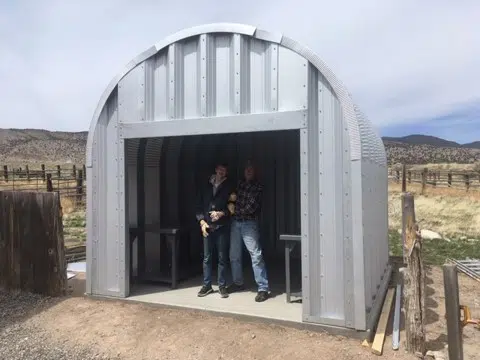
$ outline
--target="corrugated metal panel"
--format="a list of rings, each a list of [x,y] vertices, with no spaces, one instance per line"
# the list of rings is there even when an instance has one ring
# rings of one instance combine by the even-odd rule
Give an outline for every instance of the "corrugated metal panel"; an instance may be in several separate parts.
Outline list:
[[[378,288],[383,278],[388,262],[388,221],[384,198],[388,196],[387,189],[385,185],[386,169],[382,166],[367,160],[362,161],[363,199],[364,208],[363,215],[364,239],[364,245],[366,292],[365,291],[367,309],[371,307],[376,296],[378,296]]]
[[[162,151],[163,138],[151,138],[146,140],[145,153],[141,156],[144,156],[144,167],[160,167],[160,162]]]
[[[117,95],[115,91],[108,100],[105,108],[100,117],[99,125],[96,129],[92,154],[92,173],[93,177],[90,191],[93,191],[92,204],[88,211],[92,211],[90,236],[92,240],[91,281],[91,292],[97,294],[115,296],[125,291],[122,287],[123,283],[119,273],[121,250],[120,242],[122,238],[119,228],[120,223],[118,202],[119,202],[118,188],[120,172],[118,158],[120,154],[118,140],[118,129]],[[110,238],[115,241],[105,241]]]
[[[119,122],[139,122],[145,120],[145,64],[142,63],[127,74],[118,84],[118,100]]]
[[[128,209],[126,209],[128,213],[128,224],[135,226],[137,225],[138,214],[137,209],[138,209],[137,196],[137,180],[139,148],[140,140],[138,139],[127,139],[125,143],[125,162],[129,176],[127,178],[127,190],[126,190],[128,198]]]
[[[151,138],[146,140],[145,149],[145,154],[139,154],[139,156],[143,156],[144,186],[143,193],[144,191],[144,217],[146,223],[154,223],[159,221],[160,211],[160,203],[162,198],[160,196],[160,189],[163,184],[161,182],[161,172],[160,168],[163,148],[164,143],[164,139],[160,138]],[[148,237],[146,240],[146,244],[148,244]]]
[[[129,166],[136,166],[137,164],[138,153],[140,140],[138,139],[127,139],[125,143],[126,161],[126,165]]]
[[[305,82],[308,61],[289,49],[278,45],[236,34],[209,34],[192,37],[180,42],[172,44],[152,58],[145,61],[124,77],[119,85],[121,98],[120,109],[127,108],[120,113],[120,122],[132,122],[155,119],[156,121],[170,119],[198,118],[205,116],[221,116],[244,113],[256,113],[269,111],[306,109],[307,105],[306,99],[307,87]],[[302,73],[301,77],[293,75]]]

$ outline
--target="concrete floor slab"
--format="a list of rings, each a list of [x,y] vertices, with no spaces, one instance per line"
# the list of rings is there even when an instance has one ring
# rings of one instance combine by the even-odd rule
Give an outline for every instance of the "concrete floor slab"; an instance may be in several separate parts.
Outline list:
[[[272,291],[272,297],[262,303],[255,302],[256,289],[252,287],[248,290],[242,292],[230,294],[229,298],[221,298],[218,291],[205,297],[198,297],[197,293],[201,286],[201,277],[197,277],[186,281],[179,284],[178,288],[173,290],[168,286],[140,284],[132,286],[131,295],[126,300],[180,307],[223,313],[248,316],[268,319],[300,323],[302,322],[302,304],[298,302],[286,303],[286,296],[284,292],[276,291]],[[214,286],[215,290],[219,289]]]

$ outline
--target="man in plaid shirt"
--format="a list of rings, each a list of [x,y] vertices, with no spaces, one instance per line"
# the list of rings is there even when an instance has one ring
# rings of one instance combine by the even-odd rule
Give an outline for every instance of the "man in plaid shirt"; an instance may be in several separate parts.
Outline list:
[[[230,256],[233,284],[228,288],[229,292],[242,291],[244,288],[242,262],[242,242],[246,246],[251,258],[253,271],[258,288],[258,292],[254,300],[260,302],[264,301],[268,298],[269,292],[269,287],[266,268],[259,242],[259,237],[258,220],[261,208],[261,200],[263,188],[262,184],[255,179],[255,171],[252,163],[248,162],[244,171],[244,179],[239,182],[236,193],[236,198],[231,199],[233,204],[229,204],[229,209],[232,214],[232,218],[230,238]]]

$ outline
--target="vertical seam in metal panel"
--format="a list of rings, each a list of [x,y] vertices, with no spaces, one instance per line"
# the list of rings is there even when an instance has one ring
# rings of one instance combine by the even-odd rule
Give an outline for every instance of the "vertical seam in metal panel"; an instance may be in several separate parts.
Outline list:
[[[207,81],[206,86],[207,112],[206,116],[215,116],[216,114],[216,56],[215,39],[214,35],[206,34],[206,58],[207,66],[206,71]]]
[[[137,228],[144,228],[145,224],[145,156],[145,152],[148,139],[141,138],[139,144],[137,156],[137,206]],[[145,248],[145,238],[144,233],[140,231],[137,236],[137,256],[139,260],[143,258],[145,254],[143,253]],[[145,268],[145,264],[142,260],[142,269],[140,266],[140,262],[137,263],[137,274],[140,275],[144,272]]]
[[[310,273],[309,242],[311,238],[315,238],[313,234],[309,234],[309,214],[308,209],[310,200],[309,196],[308,161],[309,156],[308,147],[308,132],[307,128],[300,129],[300,168],[301,190],[301,229],[301,239],[302,259],[301,263],[302,271],[302,317],[304,321],[309,321],[312,315],[311,312],[310,294],[311,290],[310,281],[311,283]],[[306,111],[305,116],[306,122],[308,121]]]
[[[240,74],[241,88],[241,106],[240,113],[245,114],[251,112],[250,101],[250,45],[250,39],[247,39],[244,35],[240,35],[241,45],[241,54]]]
[[[144,63],[144,87],[142,83],[144,94],[144,101],[141,101],[140,105],[144,107],[145,111],[143,120],[148,121],[154,120],[155,88],[154,75],[155,57],[147,59]]]
[[[324,127],[325,119],[323,109],[324,98],[323,85],[320,78],[321,74],[318,70],[317,75],[317,111],[318,127],[317,125],[318,159],[318,207],[316,216],[318,217],[319,228],[318,241],[318,248],[320,255],[320,261],[318,267],[319,285],[320,290],[319,292],[320,316],[326,308],[326,296],[325,292],[326,286],[324,276],[321,275],[325,273],[325,242],[326,240],[324,236],[325,228],[321,225],[324,225],[324,220],[322,210],[327,204],[325,203],[324,184],[323,182],[325,169],[324,162],[325,141],[324,140]]]
[[[144,61],[140,66],[140,72],[138,76],[140,78],[138,79],[139,83],[137,85],[141,88],[137,89],[136,89],[138,95],[137,102],[138,100],[137,106],[137,110],[139,113],[139,120],[141,121],[145,121],[146,115],[147,110],[145,106],[145,91],[146,85],[145,87],[146,75],[146,66]],[[128,122],[129,122],[133,121],[130,118]]]
[[[95,235],[93,231],[93,225],[94,209],[96,208],[93,202],[94,201],[93,192],[93,188],[95,185],[92,179],[93,172],[91,167],[86,167],[87,175],[87,220],[87,229],[86,264],[87,268],[86,285],[86,294],[92,294],[92,278],[95,273],[92,268],[93,252],[93,239]],[[95,153],[96,149],[92,149],[92,153]]]
[[[183,43],[177,42],[174,49],[175,50],[174,69],[175,97],[174,105],[175,109],[175,118],[180,119],[184,118],[185,111],[184,86],[185,86],[184,79],[184,62]]]
[[[270,88],[270,109],[268,110],[274,111],[278,111],[278,66],[279,56],[278,44],[274,43],[270,44],[270,54],[269,69],[266,70],[270,73],[269,79],[270,77],[270,83],[268,84]]]
[[[207,89],[207,35],[203,33],[200,37],[200,41],[199,48],[200,49],[198,58],[200,70],[200,113],[201,117],[207,116],[207,94],[208,96]]]
[[[233,87],[233,107],[231,111],[235,114],[241,114],[241,90],[242,92],[241,83],[241,34],[233,34],[232,43],[231,54],[233,66],[233,70],[231,67],[233,81],[231,82]]]
[[[118,234],[120,243],[119,246],[118,263],[120,296],[124,297],[128,296],[129,284],[127,283],[129,279],[126,259],[126,234],[127,228],[126,224],[125,203],[125,142],[122,131],[123,127],[119,125],[117,129],[118,138],[117,143],[118,160],[117,165],[118,170],[117,187],[118,191],[117,195],[118,203]]]
[[[354,327],[355,317],[355,302],[353,289],[354,289],[353,245],[351,231],[352,222],[351,211],[351,177],[349,173],[349,170],[351,166],[350,157],[350,146],[348,134],[348,126],[344,121],[343,112],[340,104],[337,109],[342,115],[342,121],[339,125],[341,133],[343,156],[342,166],[343,190],[343,212],[344,216],[343,225],[345,268],[345,318],[347,327]]]
[[[311,321],[317,321],[321,313],[322,306],[321,301],[321,285],[320,272],[318,269],[322,261],[320,251],[319,200],[319,186],[318,157],[322,155],[319,150],[318,134],[319,120],[319,110],[317,72],[313,66],[309,66],[308,87],[308,93],[307,146],[307,153],[303,156],[307,156],[308,180],[307,192],[301,191],[301,198],[308,196],[308,247],[302,253],[302,274],[307,274],[308,278],[308,293],[309,297],[308,310],[308,314],[304,314],[304,318],[308,315]],[[303,217],[304,211],[302,207],[300,215]],[[305,151],[302,146],[301,151]]]
[[[169,103],[168,110],[169,108],[168,115],[169,119],[176,119],[175,104],[176,87],[175,80],[176,82],[175,76],[176,54],[175,48],[178,45],[174,44],[170,44],[168,50],[168,80],[169,84],[168,93],[168,99]]]

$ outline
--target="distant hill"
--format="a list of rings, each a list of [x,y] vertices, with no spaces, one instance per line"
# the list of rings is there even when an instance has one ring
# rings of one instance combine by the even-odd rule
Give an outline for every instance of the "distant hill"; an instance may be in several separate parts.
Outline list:
[[[474,141],[476,142],[469,143],[462,145],[462,147],[467,148],[471,148],[480,149],[480,141]]]
[[[461,144],[432,136],[415,134],[403,137],[382,137],[386,150],[389,164],[403,163],[412,164],[441,163],[453,163],[468,164],[480,161],[480,141],[467,144]]]
[[[0,129],[0,164],[5,164],[13,166],[31,165],[38,166],[42,163],[47,165],[73,163],[78,164],[83,164],[85,160],[85,147],[88,133],[86,131],[82,132],[53,132],[45,130],[29,129]]]
[[[45,130],[27,129],[0,129],[0,165],[19,166],[27,165],[37,167],[43,163],[48,166],[68,164],[68,163],[81,164],[85,163],[85,149],[88,132],[53,132]],[[441,163],[455,163],[466,164],[480,161],[480,141],[473,142],[468,144],[460,144],[432,136],[416,134],[403,137],[384,137],[383,140],[386,150],[389,164],[403,163],[412,164]]]
[[[409,135],[404,137],[383,137],[384,142],[386,141],[393,142],[397,142],[409,144],[414,145],[429,145],[437,147],[463,147],[458,143],[442,139],[434,136],[422,135],[418,134]]]

